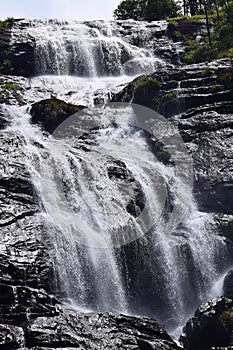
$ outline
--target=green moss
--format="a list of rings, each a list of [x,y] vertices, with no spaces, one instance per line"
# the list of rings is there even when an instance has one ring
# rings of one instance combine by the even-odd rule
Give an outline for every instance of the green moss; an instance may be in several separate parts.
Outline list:
[[[148,84],[151,88],[152,86],[159,89],[161,87],[161,83],[158,80],[150,78],[145,77],[143,78],[134,84],[134,86],[137,90],[137,88],[146,87]]]
[[[202,21],[206,19],[206,16],[203,14],[198,14],[200,15],[196,15],[189,17],[189,21],[193,23],[200,23],[200,21]]]
[[[191,49],[191,51],[186,54],[184,58],[184,62],[187,64],[199,63],[207,61],[209,62],[218,57],[218,49],[214,47],[211,48],[208,44],[201,46],[193,50],[189,46],[188,52]]]
[[[169,108],[172,109],[174,108],[177,101],[177,92],[175,91],[171,91],[173,92],[166,93],[165,95],[161,95],[153,98],[153,102],[155,103],[155,108],[157,111],[158,112],[162,114],[167,114]]]
[[[7,96],[10,95],[10,92],[15,91],[17,91],[19,89],[18,86],[15,85],[11,83],[5,83],[2,87],[1,93]]]
[[[212,93],[224,91],[224,86],[221,84],[214,84],[216,85],[212,85],[210,88],[209,92]]]
[[[4,89],[3,90],[2,88],[1,93],[7,96],[11,94],[10,93],[8,90]]]
[[[229,89],[233,89],[233,67],[231,67],[231,68],[228,72],[224,74],[220,77],[219,82],[225,87],[223,88]]]
[[[32,105],[31,111],[32,119],[32,123],[39,123],[43,126],[45,130],[51,133],[66,119],[70,116],[77,112],[81,111],[85,107],[81,106],[78,106],[67,103],[52,96],[50,99],[43,100]]]
[[[190,18],[187,16],[180,16],[178,17],[170,18],[167,20],[168,22],[176,25],[178,22],[179,24],[179,21]]]
[[[203,74],[206,76],[211,76],[214,72],[215,71],[211,68],[207,67],[203,69]]]
[[[17,90],[19,89],[18,86],[15,85],[11,83],[6,83],[3,85],[3,89],[16,91]]]
[[[206,61],[212,61],[210,60],[226,57],[233,57],[233,20],[229,18],[229,14],[223,11],[218,17],[215,13],[209,15],[209,19],[213,29],[211,33],[211,41],[212,45],[210,46],[208,38],[206,34],[202,36],[201,45],[195,47],[193,43],[188,40],[184,40],[187,45],[186,50],[186,54],[182,57],[185,64],[200,63]],[[197,20],[203,19],[203,15],[197,15],[199,16],[190,17],[189,21],[195,22]],[[232,8],[232,18],[233,16],[233,6]]]

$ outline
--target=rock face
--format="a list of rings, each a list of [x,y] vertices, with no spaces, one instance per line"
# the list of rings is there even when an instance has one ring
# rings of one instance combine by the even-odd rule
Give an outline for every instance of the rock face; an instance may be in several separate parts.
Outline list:
[[[224,296],[228,297],[233,298],[233,270],[230,270],[226,276],[224,280],[223,288]]]
[[[0,73],[8,75],[15,75],[28,77],[34,75],[35,71],[35,61],[34,52],[35,42],[33,39],[24,41],[22,37],[18,40],[12,43],[12,28],[17,25],[18,20],[14,20],[14,21],[0,30],[0,59],[1,63],[0,68]]]
[[[128,317],[121,315],[118,316],[110,314],[80,314],[76,312],[65,310],[57,307],[55,317],[51,314],[46,317],[46,315],[20,323],[19,326],[7,325],[0,325],[0,347],[9,349],[32,348],[76,348],[82,350],[96,349],[116,350],[114,349],[155,350],[176,350],[180,349],[169,336],[163,328],[155,321],[145,318]]]
[[[228,346],[232,344],[233,315],[233,300],[222,297],[214,300],[199,308],[196,312],[193,318],[189,320],[184,329],[184,333],[180,339],[184,345],[185,349],[190,350],[206,350],[217,349]]]
[[[165,69],[148,76],[139,77],[131,83],[121,92],[113,98],[113,101],[133,102],[154,109],[172,121],[176,124],[184,141],[192,154],[194,165],[194,192],[200,210],[215,214],[216,222],[222,232],[228,239],[232,239],[232,224],[233,190],[232,178],[233,174],[232,152],[233,104],[232,100],[233,88],[232,82],[233,76],[230,59],[222,59],[216,61],[174,69]]]
[[[64,309],[55,297],[55,282],[54,269],[49,253],[51,243],[46,235],[46,228],[41,223],[41,207],[30,175],[26,166],[25,149],[26,141],[16,129],[6,128],[13,124],[7,108],[14,105],[23,106],[34,101],[35,96],[30,95],[30,79],[0,76],[0,101],[3,105],[0,109],[0,139],[1,143],[0,156],[0,229],[1,233],[0,252],[0,347],[4,349],[31,348],[58,348],[101,349],[170,350],[179,348],[158,323],[147,318],[107,314],[82,314]],[[162,69],[156,73],[138,78],[130,84],[119,94],[114,97],[114,101],[131,101],[155,109],[174,122],[193,157],[194,165],[194,192],[200,210],[212,213],[222,236],[229,244],[229,251],[233,252],[232,245],[233,192],[232,179],[233,166],[232,159],[232,116],[233,112],[232,91],[232,72],[231,63],[228,58],[210,63],[170,69]],[[199,309],[186,326],[182,341],[187,350],[209,350],[214,347],[228,346],[231,342],[233,303],[232,299],[220,298]],[[0,32],[0,58],[2,63],[0,70],[2,74],[16,75],[30,77],[36,73],[35,62],[35,39],[27,35],[20,37],[17,33],[30,25],[26,20],[16,24],[17,30],[6,28]],[[34,104],[31,110],[33,123],[42,125],[43,129],[50,133],[63,121],[72,114],[81,110],[83,106],[73,106],[53,97]],[[158,39],[153,44],[154,51],[169,62],[176,62],[178,58],[176,44],[166,41],[166,27],[161,31],[153,24],[149,24],[151,37]],[[108,169],[109,179],[116,182],[121,179],[131,182],[131,175],[123,165],[115,162]],[[144,203],[140,187],[135,183],[133,202],[128,203],[128,211],[135,217],[143,209]],[[135,24],[125,22],[117,24],[122,32],[126,34],[130,43],[141,46],[144,39],[134,33]],[[169,165],[170,159],[160,144],[151,144],[159,160]],[[224,281],[224,294],[232,298],[232,271]],[[149,274],[137,285],[136,269],[133,282],[140,291],[141,283],[150,282]],[[167,301],[162,294],[160,302],[167,310]],[[127,62],[128,57],[122,57],[123,63]],[[148,297],[153,293],[148,287]],[[186,26],[184,31],[190,31]],[[89,29],[93,25],[88,23]]]
[[[125,70],[125,73],[130,75],[135,73],[131,63],[132,58],[132,53],[127,47],[128,44],[132,45],[137,48],[146,47],[155,52],[158,57],[171,63],[176,63],[179,58],[179,52],[182,51],[182,45],[173,42],[167,35],[167,30],[168,24],[164,21],[150,24],[146,23],[141,26],[136,22],[132,21],[115,21],[111,23],[112,36],[122,38],[126,41],[126,46],[120,41],[116,51],[112,52],[107,41],[98,40],[98,33],[96,36],[96,31],[100,31],[101,38],[109,35],[107,27],[100,21],[95,21],[83,23],[93,39],[92,45],[94,56],[92,57],[88,56],[83,59],[86,53],[85,50],[79,52],[79,46],[83,44],[79,42],[79,36],[83,36],[83,29],[79,32],[68,32],[72,36],[77,35],[76,43],[72,40],[67,39],[66,32],[70,30],[69,22],[54,20],[15,20],[8,26],[0,31],[0,58],[2,63],[0,67],[0,73],[8,75],[15,75],[27,77],[31,77],[40,74],[60,74],[63,69],[63,74],[67,74],[85,76],[89,71],[88,66],[90,62],[86,62],[86,60],[96,60],[95,65],[97,67],[98,75],[107,75],[105,74],[117,75],[121,74],[122,66]],[[67,29],[59,42],[60,53],[54,51],[54,43],[47,42],[47,47],[39,53],[37,51],[37,43],[42,38],[34,35],[33,28],[38,27],[42,37],[46,37],[48,33],[44,29],[45,26],[49,27],[50,33],[59,36],[66,25]],[[66,69],[61,62],[58,68],[56,60],[63,50],[67,50],[67,56],[70,56]],[[40,62],[38,62],[38,55],[44,56]],[[145,31],[146,35],[142,36],[141,31]],[[77,30],[77,24],[73,31]],[[97,40],[96,47],[94,41]]]
[[[51,318],[42,317],[37,319],[28,326],[25,334],[26,338],[26,345],[29,347],[69,348],[90,349],[104,349],[108,350],[119,349],[130,349],[141,350],[145,349],[158,350],[174,350],[179,348],[157,322],[144,318],[129,317],[121,315],[118,316],[110,314],[80,314],[70,311],[62,311],[58,316]]]
[[[51,243],[46,235],[46,228],[41,224],[40,215],[40,206],[31,177],[27,169],[24,149],[26,141],[19,132],[8,128],[12,122],[8,109],[17,106],[24,106],[27,102],[26,96],[29,86],[27,79],[5,76],[0,78],[0,87],[4,104],[0,111],[0,139],[1,143],[0,160],[1,167],[0,178],[0,204],[1,208],[0,221],[1,242],[0,247],[0,349],[54,348],[103,349],[128,349],[175,350],[179,348],[162,327],[155,321],[145,318],[106,314],[82,314],[64,309],[56,298],[52,295],[55,291],[54,285],[55,277],[49,250]],[[41,123],[45,130],[52,132],[53,128],[71,114],[75,113],[80,107],[67,104],[54,98],[50,98],[33,105],[33,122]],[[113,182],[120,179],[133,181],[123,164],[112,163],[108,170],[108,176]],[[133,213],[143,205],[140,195],[140,188],[136,187],[135,201],[129,204],[129,210]]]

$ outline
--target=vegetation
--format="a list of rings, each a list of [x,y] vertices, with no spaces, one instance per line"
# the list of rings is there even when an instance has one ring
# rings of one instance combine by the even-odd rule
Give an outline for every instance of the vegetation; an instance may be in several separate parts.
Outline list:
[[[3,86],[3,88],[7,90],[11,90],[15,91],[18,90],[18,87],[15,85],[11,83],[5,83]]]
[[[187,45],[186,54],[184,58],[184,62],[188,64],[195,63],[199,63],[205,61],[210,61],[214,59],[220,58],[227,57],[233,58],[233,1],[216,0],[215,2],[209,1],[215,5],[214,9],[213,7],[208,10],[205,15],[206,19],[207,31],[207,35],[202,35],[202,41],[194,40],[185,40],[186,38],[183,38]],[[200,13],[198,16],[190,17],[190,22],[194,19],[200,18],[200,22],[203,18]]]
[[[145,20],[149,21],[162,19],[165,18],[174,17],[179,14],[179,7],[174,0],[123,0],[114,12],[114,18],[121,20],[131,19],[138,20]]]
[[[13,24],[15,21],[16,20],[12,17],[8,17],[6,20],[2,21],[0,19],[0,31],[6,29],[11,28]]]
[[[224,57],[233,57],[233,0],[182,0],[182,12],[178,4],[181,2],[177,0],[122,0],[120,4],[114,12],[115,18],[123,20],[131,18],[137,20],[149,20],[147,21],[169,18],[169,25],[173,26],[173,39],[183,41],[187,44],[186,52],[183,59],[186,64],[198,63]],[[206,25],[206,34],[196,28],[196,24]],[[202,33],[197,40],[198,33]],[[189,29],[183,33],[184,28]],[[181,27],[179,30],[179,22]]]
[[[5,83],[2,87],[1,93],[3,93],[4,95],[8,95],[11,93],[9,92],[16,91],[19,89],[18,86],[15,85],[11,83]]]
[[[40,122],[44,129],[45,130],[51,133],[66,119],[70,116],[77,112],[81,111],[85,107],[70,104],[56,98],[53,96],[49,99],[43,100],[33,104],[30,112],[32,116],[32,122],[36,124]]]
[[[161,87],[161,83],[156,79],[154,79],[145,77],[141,79],[136,83],[135,82],[135,87],[136,89],[148,86],[148,87],[152,88],[153,87],[155,89],[159,89]]]

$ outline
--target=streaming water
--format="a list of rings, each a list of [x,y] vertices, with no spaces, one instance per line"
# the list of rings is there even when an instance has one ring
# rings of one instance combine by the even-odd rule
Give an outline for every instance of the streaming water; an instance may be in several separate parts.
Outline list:
[[[29,103],[54,95],[69,102],[90,106],[92,110],[81,116],[74,128],[79,133],[73,137],[67,137],[67,130],[63,129],[62,137],[57,133],[50,137],[38,127],[30,123],[29,107],[7,107],[12,119],[10,129],[20,132],[25,141],[24,150],[28,167],[39,195],[43,221],[47,227],[48,237],[53,243],[52,254],[58,277],[56,293],[76,309],[83,310],[111,311],[152,316],[161,321],[171,330],[181,326],[197,306],[207,299],[211,286],[219,277],[217,262],[225,248],[215,229],[210,215],[199,212],[192,194],[192,186],[170,165],[166,165],[158,161],[149,146],[145,132],[135,126],[135,116],[133,108],[117,109],[100,109],[94,107],[95,102],[106,102],[113,92],[118,91],[136,75],[153,71],[164,65],[164,61],[156,56],[156,45],[150,40],[156,32],[164,30],[165,22],[148,24],[132,22],[64,22],[52,20],[23,22],[23,38],[32,40],[36,46],[37,72],[42,75],[30,79],[31,89],[25,92],[25,97]],[[173,212],[174,207],[178,208],[173,225],[169,226],[166,217]],[[89,119],[96,127],[84,130],[82,123]],[[12,41],[18,35],[16,26]]]

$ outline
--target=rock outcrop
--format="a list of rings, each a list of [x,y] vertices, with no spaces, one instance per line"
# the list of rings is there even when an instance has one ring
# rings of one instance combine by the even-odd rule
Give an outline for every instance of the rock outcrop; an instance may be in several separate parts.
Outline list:
[[[62,67],[58,68],[54,62],[56,54],[53,49],[49,44],[47,50],[51,49],[49,56],[44,58],[45,67],[38,62],[37,41],[38,39],[30,29],[36,26],[41,27],[43,36],[44,26],[53,25],[62,29],[69,22],[54,20],[38,20],[14,19],[10,25],[5,27],[0,30],[0,58],[1,62],[0,69],[1,74],[30,77],[40,74],[56,74]],[[146,23],[142,30],[147,32],[146,36],[141,36],[141,29],[135,21],[116,21],[113,25],[113,35],[123,36],[126,42],[136,47],[140,48],[146,45],[148,49],[152,49],[161,60],[165,60],[170,63],[176,63],[179,59],[179,54],[183,49],[182,44],[173,42],[168,36],[167,29],[168,25],[166,21]],[[119,52],[114,57],[117,63],[112,67],[113,63],[108,60],[113,56],[109,51],[109,46],[101,42],[95,49],[95,54],[98,58],[96,64],[99,75],[114,74],[121,74],[121,69],[119,65],[124,65],[127,74],[134,74],[134,69],[131,64],[131,53],[122,45]],[[72,55],[72,50],[75,56],[71,56],[69,67],[69,74],[76,75],[78,70],[79,75],[86,76],[88,63],[83,61],[82,52],[77,55],[76,48],[71,49],[72,41],[67,40],[64,47],[67,51],[67,55]],[[92,36],[92,29],[102,30],[101,20],[99,24],[93,21],[87,21],[83,24],[86,25]],[[102,34],[108,35],[103,28]],[[118,57],[120,51],[121,58]],[[93,38],[97,38],[94,34]],[[45,54],[45,51],[40,54]]]
[[[224,280],[223,286],[223,290],[224,296],[228,297],[233,298],[233,270],[230,270],[227,274]]]
[[[0,72],[1,74],[21,76],[29,77],[35,75],[35,59],[34,55],[35,47],[35,40],[32,38],[26,40],[25,41],[23,37],[19,37],[16,41],[12,40],[13,38],[13,27],[18,25],[18,23],[22,20],[18,19],[10,19],[5,21],[5,25],[0,29]]]
[[[53,348],[65,349],[76,348],[81,350],[100,349],[107,350],[124,349],[145,350],[143,349],[154,350],[177,350],[181,349],[170,337],[162,327],[155,321],[145,318],[130,317],[122,315],[104,314],[83,314],[58,307],[55,315],[47,315],[37,317],[33,314],[28,313],[29,319],[22,322],[17,326],[8,324],[0,325],[0,344],[1,348],[13,349],[30,348],[40,349]],[[43,294],[39,296],[43,303]]]
[[[189,320],[184,329],[184,333],[180,339],[184,346],[188,350],[205,350],[218,349],[222,347],[226,347],[232,344],[233,316],[233,300],[222,297],[210,302],[199,308],[196,312],[193,318]]]
[[[32,116],[32,123],[36,124],[40,124],[44,130],[52,134],[55,129],[63,122],[72,115],[76,113],[81,111],[81,110],[86,107],[82,106],[76,106],[65,102],[54,97],[50,99],[44,100],[36,103],[32,105],[30,112]]]
[[[173,122],[177,127],[188,149],[192,154],[194,165],[194,192],[200,210],[214,214],[221,233],[232,240],[232,226],[233,188],[232,179],[233,173],[232,152],[233,106],[232,98],[233,90],[233,73],[230,59],[222,59],[213,62],[187,66],[170,70],[165,69],[151,75],[139,77],[114,97],[113,101],[131,102],[151,108],[157,111]]]

